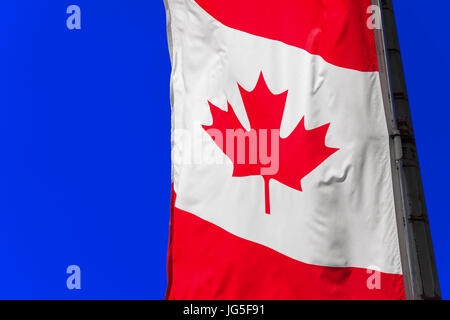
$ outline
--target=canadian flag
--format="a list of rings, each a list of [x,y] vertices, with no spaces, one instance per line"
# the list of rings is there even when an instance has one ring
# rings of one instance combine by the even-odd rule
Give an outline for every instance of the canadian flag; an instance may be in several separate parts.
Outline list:
[[[168,262],[167,299],[405,299],[394,204],[389,138],[378,69],[374,33],[367,25],[369,0],[165,0],[169,43],[172,65],[171,88],[172,118],[172,177],[173,185]]]

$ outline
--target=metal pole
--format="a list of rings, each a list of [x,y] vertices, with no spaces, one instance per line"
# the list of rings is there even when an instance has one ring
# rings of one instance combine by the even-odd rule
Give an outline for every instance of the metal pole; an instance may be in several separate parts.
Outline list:
[[[375,31],[380,78],[389,131],[391,139],[392,171],[400,249],[405,285],[406,299],[441,299],[440,291],[424,195],[408,99],[393,9],[392,0],[375,0],[371,1],[381,9],[382,21],[382,29]]]

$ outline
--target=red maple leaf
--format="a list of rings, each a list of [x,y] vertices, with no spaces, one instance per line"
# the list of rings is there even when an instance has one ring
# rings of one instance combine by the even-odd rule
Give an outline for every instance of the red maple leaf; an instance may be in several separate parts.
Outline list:
[[[247,114],[251,129],[247,130],[242,126],[228,101],[228,111],[224,111],[209,102],[213,120],[213,124],[202,126],[233,163],[233,177],[239,177],[259,175],[264,179],[265,191],[265,203],[266,213],[270,215],[270,204],[269,183],[270,179],[274,179],[291,188],[302,191],[301,179],[312,171],[339,149],[326,147],[325,139],[330,123],[326,124],[311,130],[306,130],[303,117],[297,126],[287,138],[281,138],[279,131],[285,107],[288,91],[278,94],[273,94],[268,87],[262,72],[253,91],[246,91],[237,83]],[[273,162],[275,158],[278,162],[273,171],[274,163],[269,163],[269,159]]]

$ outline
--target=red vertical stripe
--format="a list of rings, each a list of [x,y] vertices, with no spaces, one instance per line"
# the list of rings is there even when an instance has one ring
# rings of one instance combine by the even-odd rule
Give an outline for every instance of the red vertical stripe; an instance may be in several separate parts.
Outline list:
[[[317,266],[303,263],[290,258],[262,245],[237,237],[218,227],[191,214],[173,207],[171,226],[171,236],[169,255],[169,283],[166,299],[237,299],[241,300],[254,299],[399,299],[405,299],[403,280],[402,275],[381,273],[380,289],[368,289],[367,281],[371,275],[366,269],[347,267],[342,268]]]
[[[195,0],[204,10],[217,20],[229,27],[258,36],[282,42],[305,50],[312,54],[319,55],[326,61],[337,66],[362,71],[378,71],[373,29],[367,28],[367,21],[369,17],[367,10],[371,4],[371,0],[239,0]]]

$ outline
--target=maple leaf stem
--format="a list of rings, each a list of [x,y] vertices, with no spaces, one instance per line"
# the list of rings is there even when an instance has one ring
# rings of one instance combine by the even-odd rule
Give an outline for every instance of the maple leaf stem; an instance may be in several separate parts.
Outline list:
[[[270,214],[270,201],[269,184],[270,178],[266,177],[262,177],[264,178],[265,190],[265,208],[266,214]]]

